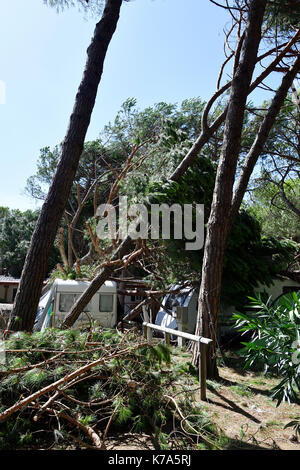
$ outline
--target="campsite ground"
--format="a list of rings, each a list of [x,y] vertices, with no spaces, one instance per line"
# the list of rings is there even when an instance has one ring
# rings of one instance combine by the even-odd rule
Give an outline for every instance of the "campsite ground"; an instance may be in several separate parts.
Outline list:
[[[209,382],[208,387],[207,402],[204,406],[212,421],[219,426],[230,440],[229,448],[234,449],[251,449],[256,450],[260,449],[281,450],[300,450],[300,442],[296,442],[292,428],[283,429],[285,425],[295,418],[300,416],[300,405],[283,403],[277,408],[275,403],[270,397],[270,389],[277,383],[278,379],[267,377],[257,373],[240,371],[227,367],[221,367],[219,371],[221,382]]]
[[[224,449],[237,450],[300,450],[300,443],[295,438],[292,427],[284,429],[285,425],[300,415],[300,405],[295,404],[281,403],[278,408],[275,403],[270,397],[270,390],[280,379],[271,376],[267,376],[262,373],[246,371],[241,368],[242,364],[237,355],[231,352],[228,358],[228,365],[219,367],[220,381],[207,381],[207,402],[200,402],[199,392],[195,392],[195,399],[199,401],[204,411],[220,432],[224,434]],[[124,449],[129,450],[145,450],[154,449],[150,439],[146,436],[126,435],[118,439],[113,438],[107,440],[107,449],[112,450]],[[176,354],[174,360],[190,360],[188,353],[183,357]]]

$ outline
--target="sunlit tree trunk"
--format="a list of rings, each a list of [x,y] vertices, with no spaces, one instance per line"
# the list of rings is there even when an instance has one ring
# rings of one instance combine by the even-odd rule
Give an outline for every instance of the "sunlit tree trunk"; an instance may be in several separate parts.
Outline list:
[[[116,28],[119,17],[122,0],[107,0],[101,20],[96,26],[93,38],[87,52],[87,60],[82,80],[77,93],[67,132],[62,147],[61,157],[46,199],[43,205],[31,242],[24,266],[11,319],[8,328],[14,330],[32,331],[43,284],[47,269],[49,254],[54,242],[61,218],[62,218],[83,149],[84,142],[96,98],[98,87],[102,74],[104,61],[109,44]]]
[[[207,229],[203,260],[198,312],[196,328],[196,334],[214,339],[213,344],[208,353],[207,370],[208,377],[213,378],[217,377],[216,356],[216,345],[217,325],[222,276],[222,269],[225,249],[228,236],[228,225],[230,214],[233,188],[241,142],[241,138],[245,108],[251,80],[255,66],[262,33],[261,29],[267,0],[252,0],[250,4],[244,42],[240,62],[232,81],[231,91],[226,118],[222,148],[216,178],[212,204]],[[197,363],[197,350],[195,346],[193,361]]]

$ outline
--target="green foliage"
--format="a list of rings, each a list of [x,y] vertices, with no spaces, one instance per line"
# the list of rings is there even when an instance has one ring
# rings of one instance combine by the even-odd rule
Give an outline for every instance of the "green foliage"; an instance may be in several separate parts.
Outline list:
[[[290,31],[293,26],[298,27],[300,23],[300,0],[269,0],[267,5],[267,9],[268,23],[275,28],[279,29],[284,32]]]
[[[298,419],[293,420],[285,425],[284,428],[285,429],[291,427],[294,429],[295,433],[295,435],[299,437],[300,439],[300,417],[296,418]]]
[[[29,244],[35,225],[38,215],[37,211],[33,212],[29,210],[22,212],[18,210],[11,210],[2,208],[2,216],[0,220],[0,262],[2,266],[8,268],[9,273],[13,276],[19,276],[21,272]]]
[[[146,350],[146,356],[149,361],[150,364],[152,360],[157,361],[160,365],[163,361],[170,365],[170,359],[171,359],[169,346],[167,346],[163,343],[158,343],[158,344],[149,349],[148,347]]]
[[[186,417],[185,426],[188,432],[190,425],[204,433],[209,429],[209,423],[201,408],[193,403],[193,390],[195,386],[195,379],[191,376],[188,366],[173,363],[170,349],[166,345],[159,342],[149,345],[141,346],[139,337],[133,332],[128,332],[124,335],[113,330],[105,330],[101,328],[93,328],[88,331],[83,330],[62,331],[53,329],[31,335],[24,333],[11,336],[5,343],[6,349],[20,350],[20,353],[7,353],[7,363],[0,376],[0,413],[24,397],[63,377],[88,362],[106,356],[106,360],[92,370],[90,376],[83,380],[85,376],[81,374],[77,383],[72,383],[68,388],[62,387],[63,392],[57,401],[51,402],[51,408],[56,410],[58,417],[60,410],[68,414],[84,426],[92,426],[96,432],[103,435],[108,420],[111,416],[110,431],[112,435],[125,432],[148,433],[152,435],[157,449],[171,448],[170,426],[174,426],[173,435],[180,424],[168,397],[174,393],[178,405]],[[45,412],[37,423],[32,419],[36,410],[54,394],[54,390],[47,395],[42,395],[37,401],[18,411],[0,424],[0,449],[35,449],[48,447],[52,444],[54,449],[66,449],[70,443],[69,423],[60,418],[59,434],[56,420]],[[184,439],[180,431],[176,441],[183,439],[182,444],[184,449],[194,448],[195,443],[189,434]],[[29,368],[40,362],[53,357],[60,351],[69,351],[67,354],[38,367]],[[97,342],[97,350],[90,351],[85,347],[86,341]],[[126,355],[110,359],[109,355],[126,349]],[[23,371],[14,372],[15,367],[26,367]],[[78,437],[83,441],[86,437],[82,433]]]
[[[276,400],[278,405],[283,401],[299,401],[300,383],[300,352],[299,348],[300,344],[300,303],[299,294],[291,293],[279,298],[273,306],[269,298],[265,303],[260,296],[257,298],[250,298],[251,301],[250,306],[256,310],[254,314],[246,313],[238,313],[232,316],[237,321],[235,326],[241,333],[252,332],[251,342],[243,343],[245,347],[243,351],[246,360],[245,367],[250,368],[257,364],[264,368],[265,372],[271,371],[280,375],[282,379],[279,384],[272,389],[272,397]]]
[[[114,400],[115,412],[115,422],[118,424],[123,424],[127,422],[132,416],[132,411],[129,407],[124,405],[124,401],[122,398],[118,397]]]
[[[16,277],[20,276],[30,242],[32,234],[34,230],[38,216],[38,211],[34,211],[28,210],[24,212],[17,210],[11,210],[7,208],[1,208],[0,213],[0,264],[3,268],[7,268],[10,275]],[[49,270],[53,268],[55,262],[57,262],[58,256],[57,250],[53,247],[49,261]]]
[[[280,241],[273,237],[266,237],[262,236],[260,226],[257,220],[245,211],[241,210],[239,214],[230,236],[225,254],[224,263],[224,273],[222,287],[222,296],[224,302],[230,304],[230,299],[234,301],[235,308],[242,308],[246,301],[249,294],[253,295],[259,284],[270,286],[279,273],[287,267],[288,263],[292,261],[296,244],[291,241],[285,240]]]
[[[47,378],[47,373],[38,369],[32,369],[25,373],[22,378],[23,383],[24,387],[28,387],[29,388],[33,391],[37,390],[42,387],[45,383]]]
[[[293,211],[289,209],[283,200],[280,192],[276,184],[272,182],[267,182],[266,184],[262,183],[252,192],[252,203],[248,206],[247,211],[258,219],[261,225],[263,234],[269,237],[276,233],[276,238],[281,239],[288,239],[300,242],[300,219]],[[289,200],[297,207],[300,199],[300,183],[298,179],[284,181],[284,185],[285,193]]]

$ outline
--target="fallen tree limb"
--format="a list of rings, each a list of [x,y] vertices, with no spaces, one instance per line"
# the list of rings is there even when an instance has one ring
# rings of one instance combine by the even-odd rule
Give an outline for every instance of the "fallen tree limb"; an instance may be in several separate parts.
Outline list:
[[[75,371],[71,373],[66,375],[60,379],[53,383],[41,389],[27,397],[21,400],[0,414],[0,422],[4,420],[14,413],[30,403],[34,401],[40,397],[54,390],[57,390],[59,386],[66,383],[83,374],[91,369],[112,359],[118,358],[126,355],[133,350],[132,348],[128,348],[116,354],[113,354],[108,357],[101,358],[85,365]],[[140,348],[147,345],[147,343],[141,343],[136,349]]]
[[[70,423],[79,428],[89,436],[93,442],[97,450],[105,450],[105,446],[102,446],[102,444],[101,440],[99,436],[93,429],[93,428],[87,425],[84,425],[67,414],[63,412],[60,412],[58,416],[66,420]],[[51,411],[53,412],[55,411],[48,408],[47,411]]]
[[[62,352],[61,352],[50,358],[40,362],[39,363],[28,366],[24,366],[19,368],[12,369],[7,371],[0,371],[0,375],[2,375],[6,376],[6,375],[18,373],[28,371],[36,368],[40,368],[54,361],[64,353]]]
[[[217,446],[215,442],[213,442],[201,433],[194,428],[189,422],[188,425],[191,429],[193,432],[195,436],[200,436],[203,441],[211,446],[215,447],[219,450],[223,450],[221,448]],[[165,396],[168,400],[172,402],[178,414],[182,421],[183,422],[187,421],[187,419],[182,413],[177,403],[174,398],[168,395],[165,395]],[[186,432],[184,429],[182,430],[185,432]]]

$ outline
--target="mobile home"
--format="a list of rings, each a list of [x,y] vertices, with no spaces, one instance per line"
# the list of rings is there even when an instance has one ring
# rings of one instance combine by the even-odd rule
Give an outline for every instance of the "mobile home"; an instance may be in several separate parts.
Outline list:
[[[66,280],[56,279],[53,284],[50,290],[45,293],[40,300],[34,328],[35,331],[39,331],[49,327],[59,327],[62,323],[70,310],[82,293],[86,290],[90,283],[88,281]],[[117,322],[117,290],[116,283],[111,281],[106,281],[92,298],[78,318],[74,325],[78,326],[89,323],[91,319],[105,328],[111,328],[115,326]]]

